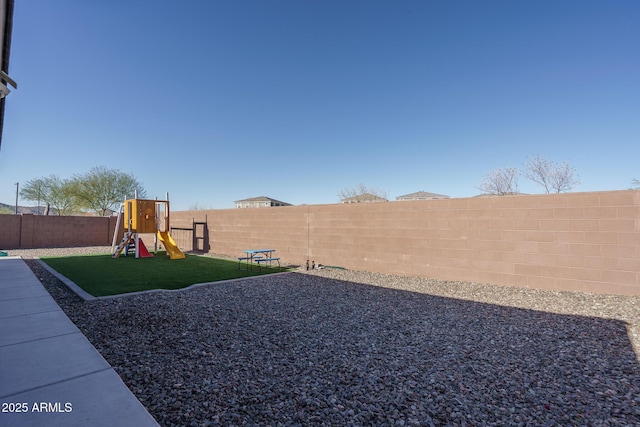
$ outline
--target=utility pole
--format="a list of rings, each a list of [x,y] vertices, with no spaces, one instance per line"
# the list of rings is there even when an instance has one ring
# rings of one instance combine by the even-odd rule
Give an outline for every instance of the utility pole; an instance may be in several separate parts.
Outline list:
[[[18,212],[18,195],[19,183],[17,182],[15,183],[16,187],[16,192],[15,209],[15,213],[17,216]]]

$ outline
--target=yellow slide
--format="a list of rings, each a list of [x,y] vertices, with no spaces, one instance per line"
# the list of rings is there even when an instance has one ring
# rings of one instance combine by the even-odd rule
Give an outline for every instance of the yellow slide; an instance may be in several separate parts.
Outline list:
[[[170,232],[159,231],[158,229],[157,234],[159,239],[165,248],[167,253],[171,259],[181,259],[186,258],[184,254],[178,247],[176,243],[169,233]]]

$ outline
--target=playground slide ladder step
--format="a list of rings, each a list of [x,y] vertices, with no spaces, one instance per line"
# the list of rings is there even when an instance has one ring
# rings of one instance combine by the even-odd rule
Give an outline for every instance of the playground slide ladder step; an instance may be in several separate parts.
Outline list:
[[[118,245],[116,249],[112,255],[113,258],[118,258],[120,255],[122,251],[129,241],[130,240],[133,233],[131,232],[126,232],[123,238]]]

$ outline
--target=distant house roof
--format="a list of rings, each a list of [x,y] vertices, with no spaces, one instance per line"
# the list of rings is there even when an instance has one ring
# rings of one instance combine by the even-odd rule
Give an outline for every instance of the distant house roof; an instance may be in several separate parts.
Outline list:
[[[515,192],[504,192],[506,193],[497,194],[485,193],[479,194],[472,197],[492,197],[509,196],[513,196],[528,195],[527,193]]]
[[[234,201],[237,208],[246,207],[284,206],[291,206],[291,204],[274,199],[264,196],[250,198]]]
[[[362,194],[342,199],[341,202],[344,203],[365,203],[380,202],[384,202],[388,201],[387,199],[370,193],[364,193]]]
[[[424,200],[443,199],[447,199],[451,196],[421,191],[413,193],[396,197],[396,200]]]

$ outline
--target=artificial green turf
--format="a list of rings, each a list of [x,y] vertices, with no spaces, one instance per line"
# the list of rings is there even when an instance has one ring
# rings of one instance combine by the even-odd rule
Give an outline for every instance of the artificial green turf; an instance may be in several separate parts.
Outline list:
[[[218,281],[286,271],[286,269],[263,267],[260,272],[256,265],[249,272],[244,265],[238,270],[238,262],[188,254],[185,259],[170,259],[162,250],[151,258],[136,258],[132,256],[112,258],[110,254],[60,257],[43,257],[42,260],[54,269],[74,282],[90,294],[96,297],[156,289],[177,289],[200,283]]]

